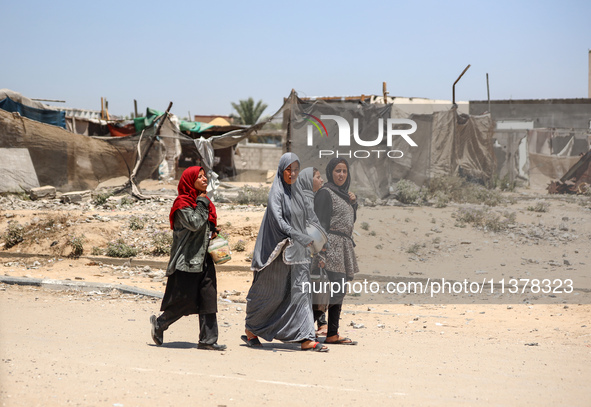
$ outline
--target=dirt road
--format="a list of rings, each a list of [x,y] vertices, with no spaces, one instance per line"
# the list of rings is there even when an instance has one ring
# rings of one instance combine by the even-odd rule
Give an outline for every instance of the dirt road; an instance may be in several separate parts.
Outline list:
[[[0,399],[3,406],[55,406],[59,405],[146,406],[186,405],[213,406],[303,406],[407,405],[588,406],[591,399],[591,323],[591,306],[565,305],[424,305],[420,306],[386,305],[373,307],[345,305],[341,333],[360,341],[358,346],[332,346],[329,353],[300,352],[297,344],[265,343],[263,351],[246,348],[239,338],[243,328],[245,304],[219,303],[220,343],[228,344],[228,351],[221,352],[197,350],[198,322],[195,316],[182,319],[165,332],[165,345],[159,348],[151,343],[148,319],[159,307],[157,300],[125,294],[71,293],[28,287],[1,285],[0,290]],[[363,324],[364,328],[354,329],[349,323]],[[222,290],[229,287],[230,282],[222,282]]]

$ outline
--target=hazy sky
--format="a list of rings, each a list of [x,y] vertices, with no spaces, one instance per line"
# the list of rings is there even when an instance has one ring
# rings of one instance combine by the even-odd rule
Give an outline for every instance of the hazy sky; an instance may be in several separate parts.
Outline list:
[[[470,68],[456,87],[456,100],[486,99],[486,72],[490,75],[491,99],[575,98],[588,96],[588,51],[591,46],[591,1],[300,1],[296,2],[266,1],[58,1],[0,0],[0,11],[3,31],[0,87],[17,91],[28,97],[65,100],[65,104],[53,105],[99,110],[101,97],[107,97],[111,114],[126,116],[133,112],[133,99],[137,99],[140,112],[148,106],[162,111],[173,101],[172,112],[182,117],[191,114],[231,114],[231,103],[251,96],[270,105],[265,114],[274,113],[293,87],[301,96],[339,96],[382,93],[382,82],[386,81],[391,95],[451,99],[453,82],[469,63]]]

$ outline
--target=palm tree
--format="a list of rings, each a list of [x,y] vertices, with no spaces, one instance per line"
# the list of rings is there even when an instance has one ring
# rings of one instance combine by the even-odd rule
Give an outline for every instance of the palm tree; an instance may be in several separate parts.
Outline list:
[[[268,105],[259,100],[256,104],[256,106],[252,96],[246,100],[239,100],[238,104],[232,102],[231,105],[235,109],[239,116],[239,120],[241,124],[250,125],[256,124],[262,114]]]

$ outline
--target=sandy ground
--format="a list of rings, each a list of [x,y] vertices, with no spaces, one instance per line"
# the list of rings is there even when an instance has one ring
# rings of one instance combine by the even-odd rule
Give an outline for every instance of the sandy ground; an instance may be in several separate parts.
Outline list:
[[[349,305],[343,317],[343,333],[361,342],[358,346],[333,346],[328,354],[300,352],[295,344],[267,343],[262,351],[245,347],[239,339],[243,327],[244,304],[219,304],[220,341],[228,345],[228,350],[222,353],[196,350],[198,324],[195,316],[180,320],[165,333],[165,343],[161,348],[153,345],[149,337],[148,317],[157,310],[157,301],[127,295],[103,296],[59,293],[27,287],[4,287],[0,296],[2,333],[1,342],[2,404],[7,406],[94,405],[124,406],[181,405],[226,406],[275,405],[299,406],[304,405],[478,405],[587,406],[591,397],[588,381],[591,376],[589,324],[591,313],[589,306],[518,305],[510,309],[503,305],[447,306],[432,305],[375,307],[372,311],[355,310]],[[366,327],[358,329],[347,326],[349,320]]]
[[[247,349],[239,339],[244,327],[244,297],[251,280],[246,255],[252,250],[264,208],[218,205],[219,220],[233,241],[246,240],[246,251],[234,253],[233,260],[218,272],[219,292],[226,293],[219,303],[220,342],[229,346],[224,353],[197,350],[198,326],[196,316],[181,319],[166,332],[163,347],[153,346],[149,334],[149,316],[158,312],[159,300],[114,292],[53,291],[43,288],[0,285],[0,401],[4,406],[69,405],[151,406],[184,404],[209,406],[292,405],[364,405],[370,403],[389,405],[559,405],[588,406],[591,401],[591,345],[590,266],[591,212],[584,202],[567,197],[553,199],[528,190],[512,195],[514,203],[493,210],[516,212],[516,227],[496,233],[454,225],[458,207],[361,207],[356,226],[356,250],[361,270],[360,280],[394,281],[437,279],[472,280],[514,278],[573,280],[574,292],[565,297],[463,296],[453,304],[444,299],[434,304],[420,304],[419,298],[408,295],[347,296],[340,333],[359,341],[359,346],[331,346],[329,353],[300,352],[297,345],[272,342],[260,350]],[[75,260],[50,250],[50,242],[57,240],[63,249],[64,237],[56,234],[0,252],[3,275],[121,284],[163,292],[165,279],[158,276],[167,258],[141,254],[140,259],[155,261],[149,270],[132,264],[112,265],[85,257]],[[87,219],[97,214],[110,220],[76,222],[64,228],[67,233],[85,233],[85,247],[100,246],[117,235],[128,236],[127,217],[140,214],[153,217],[151,227],[165,230],[170,202],[165,201],[123,209],[116,207],[110,209],[66,207],[70,219]],[[0,228],[4,229],[11,218],[23,223],[55,213],[55,207],[0,209]],[[545,214],[526,210],[540,198],[550,205]],[[20,259],[17,252],[48,255]]]

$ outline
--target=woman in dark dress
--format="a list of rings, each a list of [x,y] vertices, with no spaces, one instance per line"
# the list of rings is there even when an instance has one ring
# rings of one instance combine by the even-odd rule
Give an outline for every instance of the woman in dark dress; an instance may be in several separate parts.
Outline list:
[[[339,283],[343,287],[342,281],[351,281],[359,270],[354,250],[354,243],[352,239],[353,228],[356,218],[357,204],[355,195],[349,189],[351,178],[348,162],[344,159],[333,158],[327,166],[326,171],[327,181],[321,189],[316,193],[314,206],[316,214],[322,226],[328,235],[328,248],[325,252],[321,252],[317,255],[320,267],[324,268],[330,281]],[[339,321],[345,292],[343,288],[340,293],[333,295],[328,306],[328,330],[325,344],[357,345],[357,342],[339,335]]]
[[[200,331],[198,348],[209,350],[224,350],[227,346],[217,344],[218,337],[217,314],[217,284],[215,267],[211,256],[207,251],[209,240],[217,235],[217,219],[215,207],[206,194],[208,182],[204,169],[198,166],[191,166],[184,171],[178,185],[178,195],[173,204],[169,217],[170,223],[173,230],[173,242],[171,248],[171,254],[166,273],[168,279],[161,307],[162,314],[157,318],[153,314],[150,319],[152,327],[151,334],[156,345],[163,345],[163,332],[173,323],[185,315],[199,314]]]

